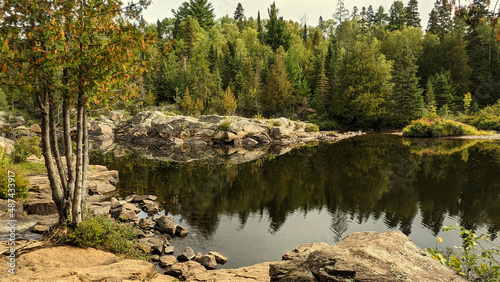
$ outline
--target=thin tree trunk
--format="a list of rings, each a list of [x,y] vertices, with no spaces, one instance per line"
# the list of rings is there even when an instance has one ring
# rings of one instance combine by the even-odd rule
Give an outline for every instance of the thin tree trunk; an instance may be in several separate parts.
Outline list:
[[[77,145],[76,150],[77,150],[75,170],[75,188],[73,202],[73,221],[76,225],[82,221],[82,211],[81,206],[82,200],[83,160],[83,134],[84,112],[83,93],[80,92],[78,97],[77,116]]]
[[[68,207],[69,218],[73,218],[72,215],[72,208],[73,200],[75,185],[75,178],[73,160],[73,152],[72,145],[71,132],[70,111],[67,98],[65,98],[63,102],[63,125],[65,153],[68,182],[65,197]]]
[[[64,194],[59,184],[58,178],[52,157],[51,143],[50,138],[50,126],[49,105],[49,101],[48,96],[51,95],[47,92],[44,93],[43,102],[41,96],[36,99],[42,114],[42,121],[41,125],[42,133],[42,149],[51,189],[52,193],[52,198],[55,203],[59,213],[59,224],[64,224],[66,220],[66,206],[64,202]]]
[[[63,191],[67,191],[67,181],[65,169],[62,163],[58,145],[58,140],[56,128],[55,117],[55,106],[56,108],[55,101],[51,95],[49,103],[49,114],[50,136],[51,144],[54,156],[59,174],[60,182],[62,186]]]
[[[88,119],[86,105],[84,105],[83,112],[83,122],[84,120],[83,129],[83,166],[82,187],[82,193],[83,191],[82,200],[82,207],[86,199],[88,193],[87,184],[87,177],[89,158],[89,150],[88,129]]]

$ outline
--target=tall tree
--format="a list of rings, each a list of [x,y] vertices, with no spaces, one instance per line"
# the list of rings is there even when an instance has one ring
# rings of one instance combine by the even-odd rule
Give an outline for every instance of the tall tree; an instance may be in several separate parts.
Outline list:
[[[142,32],[143,23],[139,21],[142,8],[146,7],[146,2],[123,7],[120,1],[75,0],[61,1],[22,1],[5,1],[0,8],[0,33],[3,38],[0,49],[8,51],[9,60],[4,63],[3,69],[19,79],[17,87],[21,87],[26,94],[37,106],[41,117],[42,139],[41,144],[53,198],[59,213],[59,223],[77,224],[82,221],[82,205],[87,194],[88,142],[88,132],[87,115],[88,106],[107,105],[112,98],[127,100],[138,90],[129,83],[138,77],[143,68],[138,61],[140,51],[145,51],[153,37]],[[62,105],[64,155],[66,159],[66,166],[62,160],[56,123],[56,109]],[[76,110],[76,151],[73,152],[72,117],[73,110]]]
[[[336,21],[336,22],[339,26],[341,23],[349,18],[349,12],[345,6],[344,1],[345,0],[338,0],[337,3],[337,7],[333,17]]]
[[[277,8],[275,3],[273,2],[268,10],[269,18],[266,27],[267,31],[264,37],[264,42],[268,45],[274,50],[277,50],[281,45],[286,51],[288,48],[290,43],[290,39],[291,33],[286,27],[286,23],[283,19],[283,17],[278,17],[279,13],[279,9]]]
[[[416,0],[409,0],[408,4],[405,9],[405,16],[406,24],[407,26],[420,27],[420,19],[418,9],[418,1]]]
[[[293,102],[293,89],[292,85],[288,79],[288,76],[285,65],[280,52],[276,52],[275,61],[271,66],[269,75],[267,76],[261,100],[265,113],[269,115],[289,110]]]
[[[240,30],[240,32],[243,28],[244,13],[244,9],[241,3],[238,3],[237,7],[234,13],[234,19],[238,22],[238,26]]]
[[[389,27],[388,25],[389,30],[398,30],[402,28],[404,26],[405,22],[405,11],[403,1],[395,0],[391,6],[389,13]]]
[[[393,115],[392,118],[394,125],[401,126],[408,123],[412,120],[421,117],[424,108],[423,91],[419,84],[419,79],[417,76],[417,68],[416,61],[423,51],[422,40],[423,35],[420,29],[410,27],[399,31],[395,31],[387,34],[382,43],[382,50],[386,58],[393,61],[392,76],[392,82],[394,85],[392,97],[394,102],[392,111]]]
[[[372,4],[371,6],[370,4],[367,9],[367,14],[366,18],[368,26],[371,26],[373,23],[375,14],[373,8]]]
[[[388,21],[389,17],[385,11],[384,7],[383,6],[379,6],[376,13],[373,18],[373,23],[375,24],[382,25],[386,25]]]
[[[211,3],[206,0],[189,0],[189,2],[183,2],[180,7],[176,10],[172,9],[172,14],[173,12],[174,17],[180,19],[181,21],[185,20],[189,17],[192,17],[196,19],[201,27],[205,29],[214,25],[214,17],[215,19],[214,9]]]
[[[453,22],[451,17],[451,13],[452,7],[451,2],[446,1],[436,0],[433,9],[430,14],[430,17],[427,31],[433,34],[437,34],[442,41],[445,35],[449,33],[452,29]]]

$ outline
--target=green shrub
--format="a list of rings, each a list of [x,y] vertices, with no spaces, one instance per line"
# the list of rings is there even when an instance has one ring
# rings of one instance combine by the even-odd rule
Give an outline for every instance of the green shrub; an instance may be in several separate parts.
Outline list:
[[[112,221],[104,215],[97,215],[91,214],[73,229],[70,229],[67,236],[68,243],[83,248],[91,247],[109,251],[127,257],[142,258],[146,255],[139,246],[137,240],[140,233],[137,229],[127,225],[118,223]]]
[[[455,247],[458,251],[448,248],[443,252],[438,249],[426,248],[426,252],[432,257],[444,265],[452,268],[459,272],[459,274],[465,277],[470,281],[500,281],[500,264],[495,257],[500,255],[500,248],[497,246],[493,248],[484,248],[481,244],[484,242],[491,243],[491,241],[487,236],[481,235],[477,236],[473,231],[466,229],[459,225],[455,226],[443,227],[443,231],[448,231],[452,230],[459,231],[462,239],[462,247]],[[437,236],[437,242],[441,243],[442,239]]]
[[[22,161],[25,161],[28,157],[32,155],[37,155],[35,156],[40,157],[42,153],[42,151],[39,145],[40,142],[38,137],[34,137],[30,138],[26,137],[23,137],[19,138],[14,146],[13,156],[12,156],[14,163],[18,163]]]
[[[28,197],[29,183],[25,178],[23,173],[18,169],[11,164],[6,164],[0,163],[0,198],[4,199],[11,198],[20,198],[24,199]],[[14,181],[9,183],[9,171],[14,172],[15,176]],[[9,187],[9,184],[15,184],[15,187]],[[15,189],[15,191],[9,190],[10,189]]]
[[[486,107],[480,112],[475,116],[474,116],[470,122],[470,124],[476,127],[481,130],[491,130],[500,131],[500,102],[498,102],[491,106]]]
[[[222,131],[229,131],[231,127],[231,122],[227,120],[224,121],[218,125],[218,129]]]
[[[306,124],[305,130],[308,132],[319,132],[319,126],[315,124]]]
[[[279,121],[273,120],[271,124],[274,126],[281,126],[281,123]]]
[[[489,134],[488,132],[480,131],[475,128],[475,127],[455,121],[446,119],[436,118],[423,118],[411,122],[411,124],[407,126],[403,129],[403,136],[408,137],[432,137],[434,138],[448,136],[477,135],[484,135]]]

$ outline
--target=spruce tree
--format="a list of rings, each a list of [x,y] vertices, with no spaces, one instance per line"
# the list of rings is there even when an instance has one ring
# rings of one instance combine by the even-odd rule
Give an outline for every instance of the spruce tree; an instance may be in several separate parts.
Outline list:
[[[337,3],[337,7],[334,15],[333,15],[338,25],[343,24],[341,23],[349,18],[349,12],[345,6],[344,1],[342,0],[338,0]]]
[[[240,30],[240,32],[243,28],[244,13],[244,9],[241,3],[238,3],[237,7],[234,13],[234,19],[238,22],[238,26]]]
[[[358,6],[354,6],[351,14],[351,19],[354,20],[355,20],[355,19],[360,17],[360,15],[358,15],[358,11],[359,11],[357,7]]]
[[[401,29],[404,25],[405,21],[405,13],[403,1],[395,0],[391,6],[389,13],[389,24],[388,28],[392,31]]]
[[[316,105],[319,112],[321,113],[325,112],[330,103],[329,83],[326,75],[325,66],[325,59],[323,56],[321,63],[321,67],[318,76],[316,85],[315,100]]]
[[[274,50],[277,50],[281,45],[286,50],[289,48],[291,33],[286,27],[286,23],[283,19],[283,17],[278,18],[279,10],[276,6],[274,2],[273,3],[268,10],[269,16],[269,20],[266,26],[267,31],[264,37],[264,42],[268,45]]]
[[[206,29],[214,25],[214,17],[215,19],[214,9],[211,3],[206,0],[189,0],[189,2],[183,2],[180,7],[176,10],[172,9],[172,14],[173,12],[174,17],[180,19],[181,21],[185,20],[189,17],[194,17],[202,28]]]
[[[406,24],[407,26],[420,27],[420,21],[418,9],[418,1],[416,0],[409,0],[407,7],[405,9],[405,14]]]
[[[293,102],[293,88],[291,83],[288,79],[288,75],[286,69],[281,53],[278,51],[275,55],[275,62],[271,65],[269,74],[268,74],[261,98],[261,103],[266,114],[270,115],[288,110]]]
[[[366,18],[368,26],[371,26],[373,23],[375,14],[374,13],[373,6],[371,5],[370,4],[367,10],[367,14]]]
[[[386,25],[388,21],[389,18],[383,6],[379,6],[376,13],[373,18],[373,23],[375,24],[382,25]]]

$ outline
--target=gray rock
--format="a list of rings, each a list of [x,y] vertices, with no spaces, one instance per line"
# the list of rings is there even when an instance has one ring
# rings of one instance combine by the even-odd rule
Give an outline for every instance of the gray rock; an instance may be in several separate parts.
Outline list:
[[[175,249],[174,250],[174,246],[164,246],[164,253],[167,254],[173,254]]]
[[[145,200],[155,201],[157,200],[157,196],[151,195],[135,195],[132,201],[133,203],[137,203],[141,202]]]
[[[160,256],[158,255],[151,255],[150,257],[151,261],[160,261]]]
[[[194,258],[192,260],[199,262],[199,261],[203,255],[201,252],[198,252]]]
[[[165,233],[173,237],[175,234],[177,226],[177,224],[171,216],[167,216],[163,215],[156,219],[156,226],[155,224],[156,229],[162,233]]]
[[[196,256],[192,248],[190,247],[185,247],[177,257],[179,261],[186,261],[191,260]]]
[[[118,111],[111,111],[110,114],[110,119],[113,121],[119,121],[123,119],[124,118],[124,114],[122,112]]]
[[[138,220],[138,217],[136,213],[132,210],[125,210],[121,212],[117,218],[118,219],[129,222],[130,221],[134,221]]]
[[[188,235],[188,229],[182,226],[178,225],[177,225],[174,236],[184,237]]]
[[[217,268],[217,264],[216,260],[214,256],[210,254],[206,254],[201,257],[198,262],[204,266],[208,269],[215,269]]]
[[[143,229],[153,229],[155,225],[155,223],[152,219],[148,217],[149,218],[143,218],[139,220],[138,226]]]
[[[465,281],[456,271],[443,265],[436,260],[425,254],[423,250],[416,246],[409,238],[399,231],[385,233],[371,232],[362,232],[351,234],[343,240],[335,245],[330,245],[322,243],[305,244],[283,255],[283,260],[270,264],[269,272],[271,281],[397,281],[403,280],[408,281],[436,281],[438,276],[440,281]]]
[[[194,274],[200,274],[206,272],[206,269],[202,265],[197,262],[193,261],[187,261],[185,262],[179,262],[165,269],[165,274],[168,275],[175,277],[181,280],[186,280],[186,278],[190,277]]]
[[[153,215],[158,213],[160,209],[159,208],[159,204],[156,202],[149,200],[143,200],[141,204],[142,209],[149,215]]]

